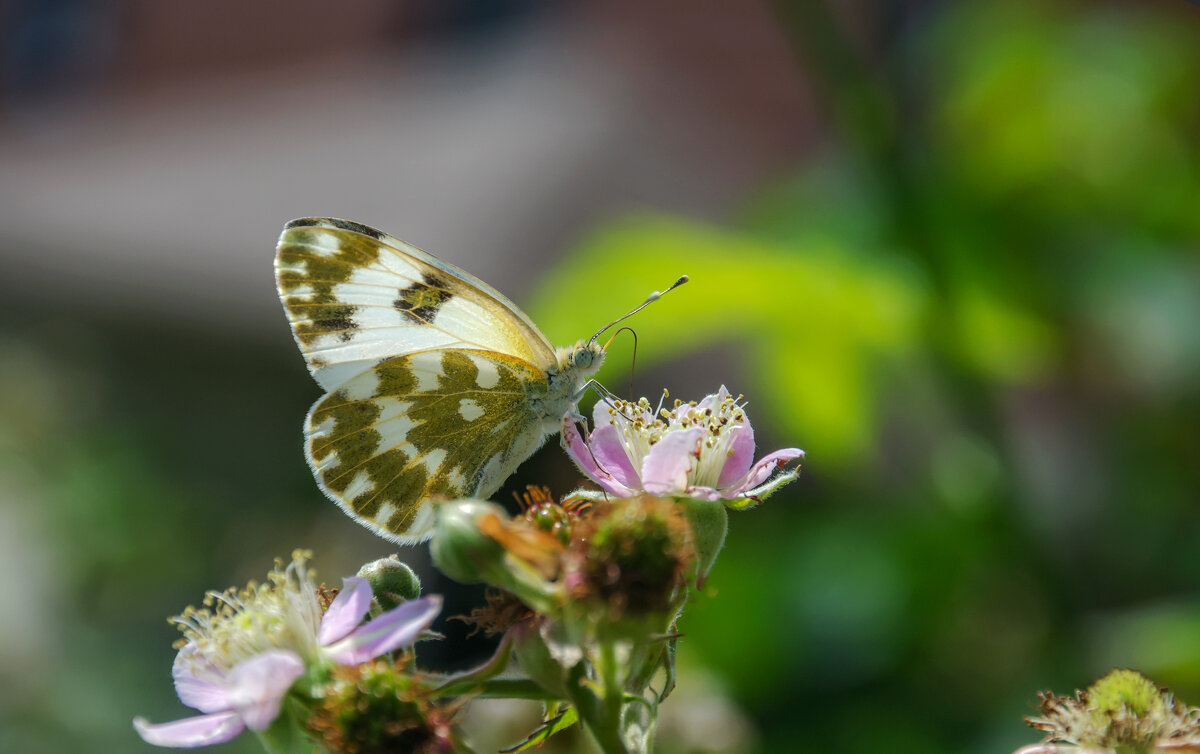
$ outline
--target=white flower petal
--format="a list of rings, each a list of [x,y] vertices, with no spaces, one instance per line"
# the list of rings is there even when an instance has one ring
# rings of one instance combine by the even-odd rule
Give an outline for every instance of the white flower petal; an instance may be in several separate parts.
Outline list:
[[[188,706],[206,713],[230,710],[230,706],[228,702],[224,675],[201,654],[195,645],[189,643],[179,650],[172,667],[172,674],[177,694],[181,702]]]
[[[305,671],[305,664],[295,653],[287,650],[269,650],[241,663],[231,670],[228,679],[228,696],[231,706],[251,730],[264,731],[279,714],[283,699],[292,685]]]
[[[141,738],[152,745],[176,748],[191,748],[227,742],[239,735],[246,727],[236,712],[228,711],[193,717],[162,724],[152,724],[140,717],[133,720],[133,726]]]

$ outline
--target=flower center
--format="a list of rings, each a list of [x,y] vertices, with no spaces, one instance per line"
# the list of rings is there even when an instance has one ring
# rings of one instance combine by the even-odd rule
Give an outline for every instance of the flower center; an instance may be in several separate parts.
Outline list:
[[[728,458],[733,455],[732,440],[737,431],[742,431],[747,422],[740,395],[736,398],[725,395],[710,405],[701,405],[694,401],[686,403],[676,400],[670,409],[659,407],[656,415],[645,396],[636,402],[617,400],[611,403],[609,411],[623,447],[635,469],[640,469],[651,448],[670,432],[692,429],[703,429],[703,436],[698,449],[698,456],[688,475],[689,486],[706,486],[715,488]]]
[[[179,626],[184,638],[176,642],[176,648],[193,647],[183,661],[226,671],[265,650],[274,648],[291,649],[303,658],[316,658],[319,648],[317,633],[321,617],[321,607],[318,602],[313,573],[307,569],[308,552],[297,550],[286,567],[280,559],[263,584],[251,582],[244,588],[231,588],[223,592],[208,592],[200,609],[190,606],[170,621]]]

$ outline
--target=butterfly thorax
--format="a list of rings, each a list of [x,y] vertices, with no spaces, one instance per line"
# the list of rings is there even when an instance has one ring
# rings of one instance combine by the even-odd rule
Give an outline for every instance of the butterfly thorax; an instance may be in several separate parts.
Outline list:
[[[592,340],[581,340],[572,346],[557,348],[555,353],[556,365],[547,372],[549,389],[545,398],[537,402],[536,409],[542,417],[548,434],[557,431],[565,414],[574,411],[579,398],[579,393],[584,384],[598,372],[604,357],[603,346]]]

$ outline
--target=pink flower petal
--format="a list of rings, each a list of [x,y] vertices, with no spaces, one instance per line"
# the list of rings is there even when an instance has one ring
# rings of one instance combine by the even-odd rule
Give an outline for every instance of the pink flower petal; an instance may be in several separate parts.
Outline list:
[[[604,472],[599,468],[579,430],[576,421],[569,417],[565,417],[561,429],[561,444],[569,456],[584,474],[595,481],[599,481]]]
[[[292,685],[305,671],[305,664],[294,652],[273,648],[240,663],[230,671],[228,679],[228,696],[231,706],[251,730],[263,731],[278,717],[283,699]]]
[[[732,487],[721,491],[724,498],[731,499],[738,497],[743,493],[759,485],[768,479],[780,465],[794,459],[804,457],[804,451],[794,448],[788,448],[773,452],[758,461],[745,477]]]
[[[325,648],[325,654],[336,663],[344,665],[356,665],[403,646],[411,645],[432,622],[442,608],[442,598],[437,594],[406,602],[364,624],[342,640]]]
[[[696,408],[702,411],[709,408],[715,408],[730,395],[727,389],[723,384],[716,393],[710,394],[700,401],[698,403]]]
[[[318,639],[322,646],[333,643],[345,637],[360,624],[369,611],[373,595],[369,582],[365,578],[355,577],[343,578],[343,588],[326,611],[319,626]]]
[[[140,717],[133,720],[133,726],[141,738],[148,743],[157,746],[179,748],[191,748],[227,742],[239,735],[246,727],[236,712],[228,711],[193,717],[162,724],[152,724]]]
[[[703,438],[704,431],[697,428],[669,432],[653,446],[644,460],[641,477],[644,489],[652,494],[659,495],[675,494],[684,492],[688,485],[688,475],[697,460],[695,455],[698,445]]]
[[[724,430],[731,433],[730,448],[732,453],[726,460],[716,485],[717,489],[723,489],[735,483],[746,475],[753,463],[755,443],[753,430],[748,420]]]
[[[627,490],[635,490],[641,487],[640,479],[621,442],[618,428],[612,425],[604,425],[593,431],[588,443],[594,458],[600,468]]]
[[[230,710],[226,692],[225,678],[215,667],[207,663],[197,650],[194,644],[187,644],[177,654],[172,667],[172,674],[177,694],[181,702],[188,706],[206,713]]]
[[[712,502],[722,499],[722,493],[715,489],[710,487],[694,486],[686,489],[684,493],[685,496],[694,499]]]
[[[571,458],[583,473],[611,494],[621,497],[627,497],[632,495],[633,491],[626,487],[601,467],[593,455],[591,447],[584,441],[575,422],[569,418],[565,418],[563,423],[561,434],[561,444]]]

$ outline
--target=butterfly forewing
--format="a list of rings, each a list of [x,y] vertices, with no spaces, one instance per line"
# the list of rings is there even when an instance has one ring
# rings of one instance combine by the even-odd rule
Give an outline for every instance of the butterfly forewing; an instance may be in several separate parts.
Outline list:
[[[517,358],[544,372],[554,364],[554,350],[540,330],[502,294],[471,275],[424,252],[367,226],[326,218],[306,218],[288,223],[280,239],[276,261],[277,285],[297,341],[316,380],[327,389],[334,389],[383,359],[431,349],[465,349],[496,352]]]
[[[543,372],[522,359],[484,350],[437,349],[386,359],[344,382],[312,407],[306,427],[308,458],[322,488],[352,516],[384,536],[399,542],[415,542],[428,536],[432,522],[431,499],[487,496],[495,491],[506,477],[541,444],[545,433],[540,419],[529,408],[544,396],[548,385]]]

